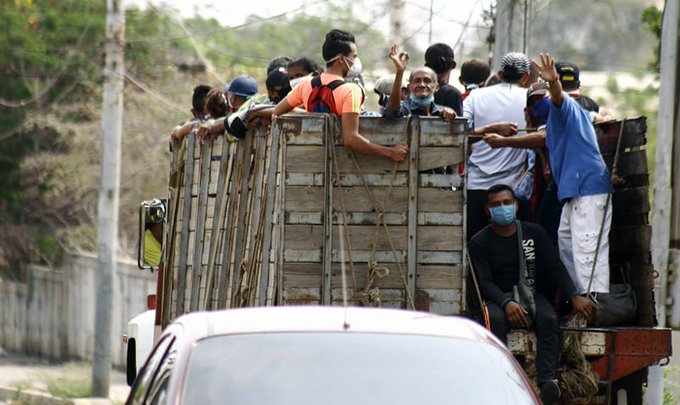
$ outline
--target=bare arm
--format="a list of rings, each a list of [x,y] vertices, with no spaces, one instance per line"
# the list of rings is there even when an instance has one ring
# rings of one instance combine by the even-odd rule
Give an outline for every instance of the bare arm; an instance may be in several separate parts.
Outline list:
[[[546,146],[545,145],[545,139],[546,135],[545,130],[541,130],[526,135],[506,137],[496,134],[487,134],[482,139],[489,144],[492,148],[508,147],[526,149],[532,149]]]
[[[294,107],[289,104],[287,98],[285,98],[279,102],[274,109],[272,115],[280,116],[293,110]]]
[[[395,66],[396,72],[389,100],[389,108],[393,110],[398,111],[401,107],[401,85],[404,73],[409,61],[409,56],[407,52],[397,53],[397,45],[393,44],[390,51],[389,56]]]
[[[197,136],[202,140],[212,139],[217,135],[224,133],[224,123],[225,117],[223,117],[218,119],[205,122],[198,126],[197,131]]]
[[[555,67],[555,59],[550,57],[549,54],[545,54],[540,53],[541,62],[539,65],[536,61],[532,60],[532,64],[537,69],[539,76],[549,84],[550,99],[555,106],[561,107],[564,100],[561,83],[560,83],[558,74]]]
[[[358,130],[359,126],[359,114],[355,113],[343,113],[341,118],[343,142],[346,147],[363,154],[386,157],[395,161],[401,161],[405,159],[408,152],[408,146],[403,141],[392,147],[388,147],[376,144],[371,142],[359,134]]]
[[[180,140],[187,136],[191,131],[196,123],[194,122],[188,122],[184,124],[176,126],[173,130],[171,134],[171,138]]]

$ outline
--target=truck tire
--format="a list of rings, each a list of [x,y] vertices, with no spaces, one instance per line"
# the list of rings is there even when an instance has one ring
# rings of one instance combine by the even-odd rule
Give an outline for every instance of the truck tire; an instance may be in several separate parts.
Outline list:
[[[625,390],[626,394],[626,405],[643,405],[643,392],[642,388],[647,379],[647,374],[648,368],[643,368],[621,379],[614,382],[612,388],[612,394],[611,405],[618,405],[618,394],[619,390]]]

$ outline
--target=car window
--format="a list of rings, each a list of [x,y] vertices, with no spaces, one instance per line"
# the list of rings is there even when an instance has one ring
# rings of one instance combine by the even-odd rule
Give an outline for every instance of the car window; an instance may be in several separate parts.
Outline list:
[[[171,346],[167,356],[165,356],[160,365],[156,374],[157,376],[148,389],[149,393],[145,402],[148,404],[165,404],[167,400],[167,390],[173,368],[174,368],[177,351],[175,347]]]
[[[217,336],[198,341],[190,355],[182,396],[184,404],[209,404],[224,403],[225,398],[235,404],[346,404],[350,402],[385,404],[412,404],[416,403],[437,404],[536,404],[532,390],[527,384],[520,369],[505,350],[486,342],[442,337],[345,332],[341,333],[270,333]]]
[[[166,335],[160,340],[153,350],[137,377],[131,390],[131,393],[128,398],[127,404],[142,404],[146,396],[150,386],[153,382],[157,375],[157,371],[166,357],[171,346],[175,342],[175,337],[171,335]]]

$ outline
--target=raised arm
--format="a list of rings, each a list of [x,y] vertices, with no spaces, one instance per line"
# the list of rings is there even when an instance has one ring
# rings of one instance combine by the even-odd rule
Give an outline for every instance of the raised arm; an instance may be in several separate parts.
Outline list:
[[[401,107],[401,86],[403,78],[403,75],[408,65],[409,59],[409,54],[406,52],[397,53],[397,44],[393,44],[390,50],[389,56],[395,66],[396,72],[389,100],[389,108],[392,110],[399,110]]]
[[[564,100],[561,83],[560,83],[558,74],[555,67],[555,59],[550,57],[549,54],[540,53],[541,64],[538,64],[536,61],[532,60],[532,64],[537,70],[541,78],[549,84],[550,99],[555,106],[561,107]]]

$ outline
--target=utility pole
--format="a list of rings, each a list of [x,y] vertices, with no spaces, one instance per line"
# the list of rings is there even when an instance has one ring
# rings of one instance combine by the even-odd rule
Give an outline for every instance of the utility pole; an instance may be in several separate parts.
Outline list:
[[[124,0],[107,0],[106,32],[103,101],[101,164],[101,181],[98,205],[97,247],[96,302],[94,356],[92,375],[92,388],[94,397],[108,398],[110,385],[112,329],[113,294],[118,232],[120,171],[122,127],[124,75],[124,38],[125,16]]]
[[[673,173],[679,168],[674,166],[680,157],[680,122],[679,83],[678,71],[680,64],[678,54],[680,45],[678,26],[680,19],[680,0],[666,0],[664,8],[661,39],[659,104],[656,154],[652,227],[652,258],[654,269],[660,274],[655,280],[656,313],[659,325],[664,328],[667,323],[667,304],[671,304],[670,325],[677,327],[680,322],[680,305],[674,305],[676,297],[680,298],[680,281],[676,278],[680,270],[680,225],[676,222],[680,221],[680,178]],[[645,403],[654,404],[663,404],[664,373],[660,366],[653,366],[649,368],[648,387],[645,393]],[[669,278],[673,280],[670,289],[670,296],[666,296],[669,289]],[[673,273],[670,278],[669,271]]]
[[[512,36],[513,20],[516,0],[496,0],[496,16],[494,26],[494,41],[491,69],[492,72],[498,71],[500,67],[500,61],[505,54],[512,51],[514,45]]]
[[[399,45],[403,45],[404,38],[403,31],[404,10],[405,4],[405,0],[388,0],[389,10],[390,24],[392,28],[393,41]]]
[[[430,0],[429,17],[429,27],[428,42],[428,46],[433,44],[432,43],[432,31],[433,11],[433,6],[434,0]]]

